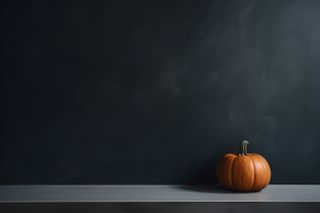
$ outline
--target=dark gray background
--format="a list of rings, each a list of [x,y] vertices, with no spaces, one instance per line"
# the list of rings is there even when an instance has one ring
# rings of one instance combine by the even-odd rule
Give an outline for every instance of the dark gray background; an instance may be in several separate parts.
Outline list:
[[[249,152],[260,153],[269,160],[273,172],[272,183],[320,183],[320,1],[269,0],[261,1],[250,0],[158,1],[8,1],[1,2],[1,131],[0,154],[0,184],[57,183],[159,183],[202,184],[215,183],[214,171],[217,161],[224,153],[237,151],[240,142],[244,139],[250,140]]]

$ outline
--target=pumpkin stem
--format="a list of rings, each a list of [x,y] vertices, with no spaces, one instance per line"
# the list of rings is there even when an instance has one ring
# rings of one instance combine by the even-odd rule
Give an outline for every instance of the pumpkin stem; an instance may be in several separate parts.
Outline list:
[[[247,147],[249,143],[249,142],[245,140],[241,143],[239,151],[239,155],[247,155]]]

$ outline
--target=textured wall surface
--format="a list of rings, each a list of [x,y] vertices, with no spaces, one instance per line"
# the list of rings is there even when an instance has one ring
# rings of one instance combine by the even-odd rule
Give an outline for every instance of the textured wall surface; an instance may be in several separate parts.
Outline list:
[[[202,184],[215,183],[214,171],[218,159],[226,152],[236,152],[239,144],[244,139],[250,140],[249,151],[262,154],[269,160],[273,172],[272,183],[320,183],[320,20],[320,1],[269,0],[261,1],[248,0],[160,1],[18,1],[1,1],[0,39],[1,100],[0,183],[69,183],[193,183]]]

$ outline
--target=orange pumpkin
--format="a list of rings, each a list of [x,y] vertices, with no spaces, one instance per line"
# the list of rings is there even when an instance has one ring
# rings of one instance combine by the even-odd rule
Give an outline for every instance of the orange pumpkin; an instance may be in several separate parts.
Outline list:
[[[220,183],[228,189],[235,191],[259,191],[264,188],[269,184],[271,177],[271,170],[269,165],[266,159],[260,155],[252,153],[247,153],[247,146],[249,142],[244,140],[241,144],[240,149],[238,154],[227,154],[220,160],[218,164],[216,173],[219,184]]]

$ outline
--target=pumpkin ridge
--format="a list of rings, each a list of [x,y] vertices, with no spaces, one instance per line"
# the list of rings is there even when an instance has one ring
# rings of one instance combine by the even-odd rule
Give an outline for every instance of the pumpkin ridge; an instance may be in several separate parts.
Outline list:
[[[256,169],[254,160],[251,155],[248,155],[248,156],[250,159],[252,163],[253,167],[253,182],[250,190],[254,189],[256,186],[255,187],[256,181]]]
[[[265,158],[261,156],[264,160],[266,167],[267,171],[268,169],[268,173],[267,182],[264,184],[268,185],[270,183],[271,179],[271,170],[270,166],[268,162]]]
[[[266,171],[266,167],[265,164],[259,156],[260,155],[256,154],[254,155],[263,162],[261,164],[263,168],[263,171]],[[262,186],[260,186],[260,188],[264,188],[266,180],[265,176],[263,176]]]
[[[265,171],[268,171],[269,176],[268,174],[268,176],[264,176],[264,187],[268,185],[270,181],[270,173],[271,175],[270,170],[271,172],[269,165],[265,159],[265,158],[260,155],[257,154],[256,156],[260,159],[263,163],[262,162]]]
[[[234,189],[234,182],[232,178],[232,170],[234,166],[234,162],[237,157],[238,156],[232,155],[232,159],[230,164],[230,168],[227,173],[227,177],[228,177],[230,181],[229,180],[230,184],[229,182],[230,188],[231,190]]]
[[[234,163],[237,157],[236,157],[232,159],[231,170],[230,174],[231,176],[230,180],[231,178],[231,184],[230,182],[231,189],[235,190],[233,189],[235,189],[234,182],[236,181],[233,180],[234,176],[233,173],[234,167]]]

